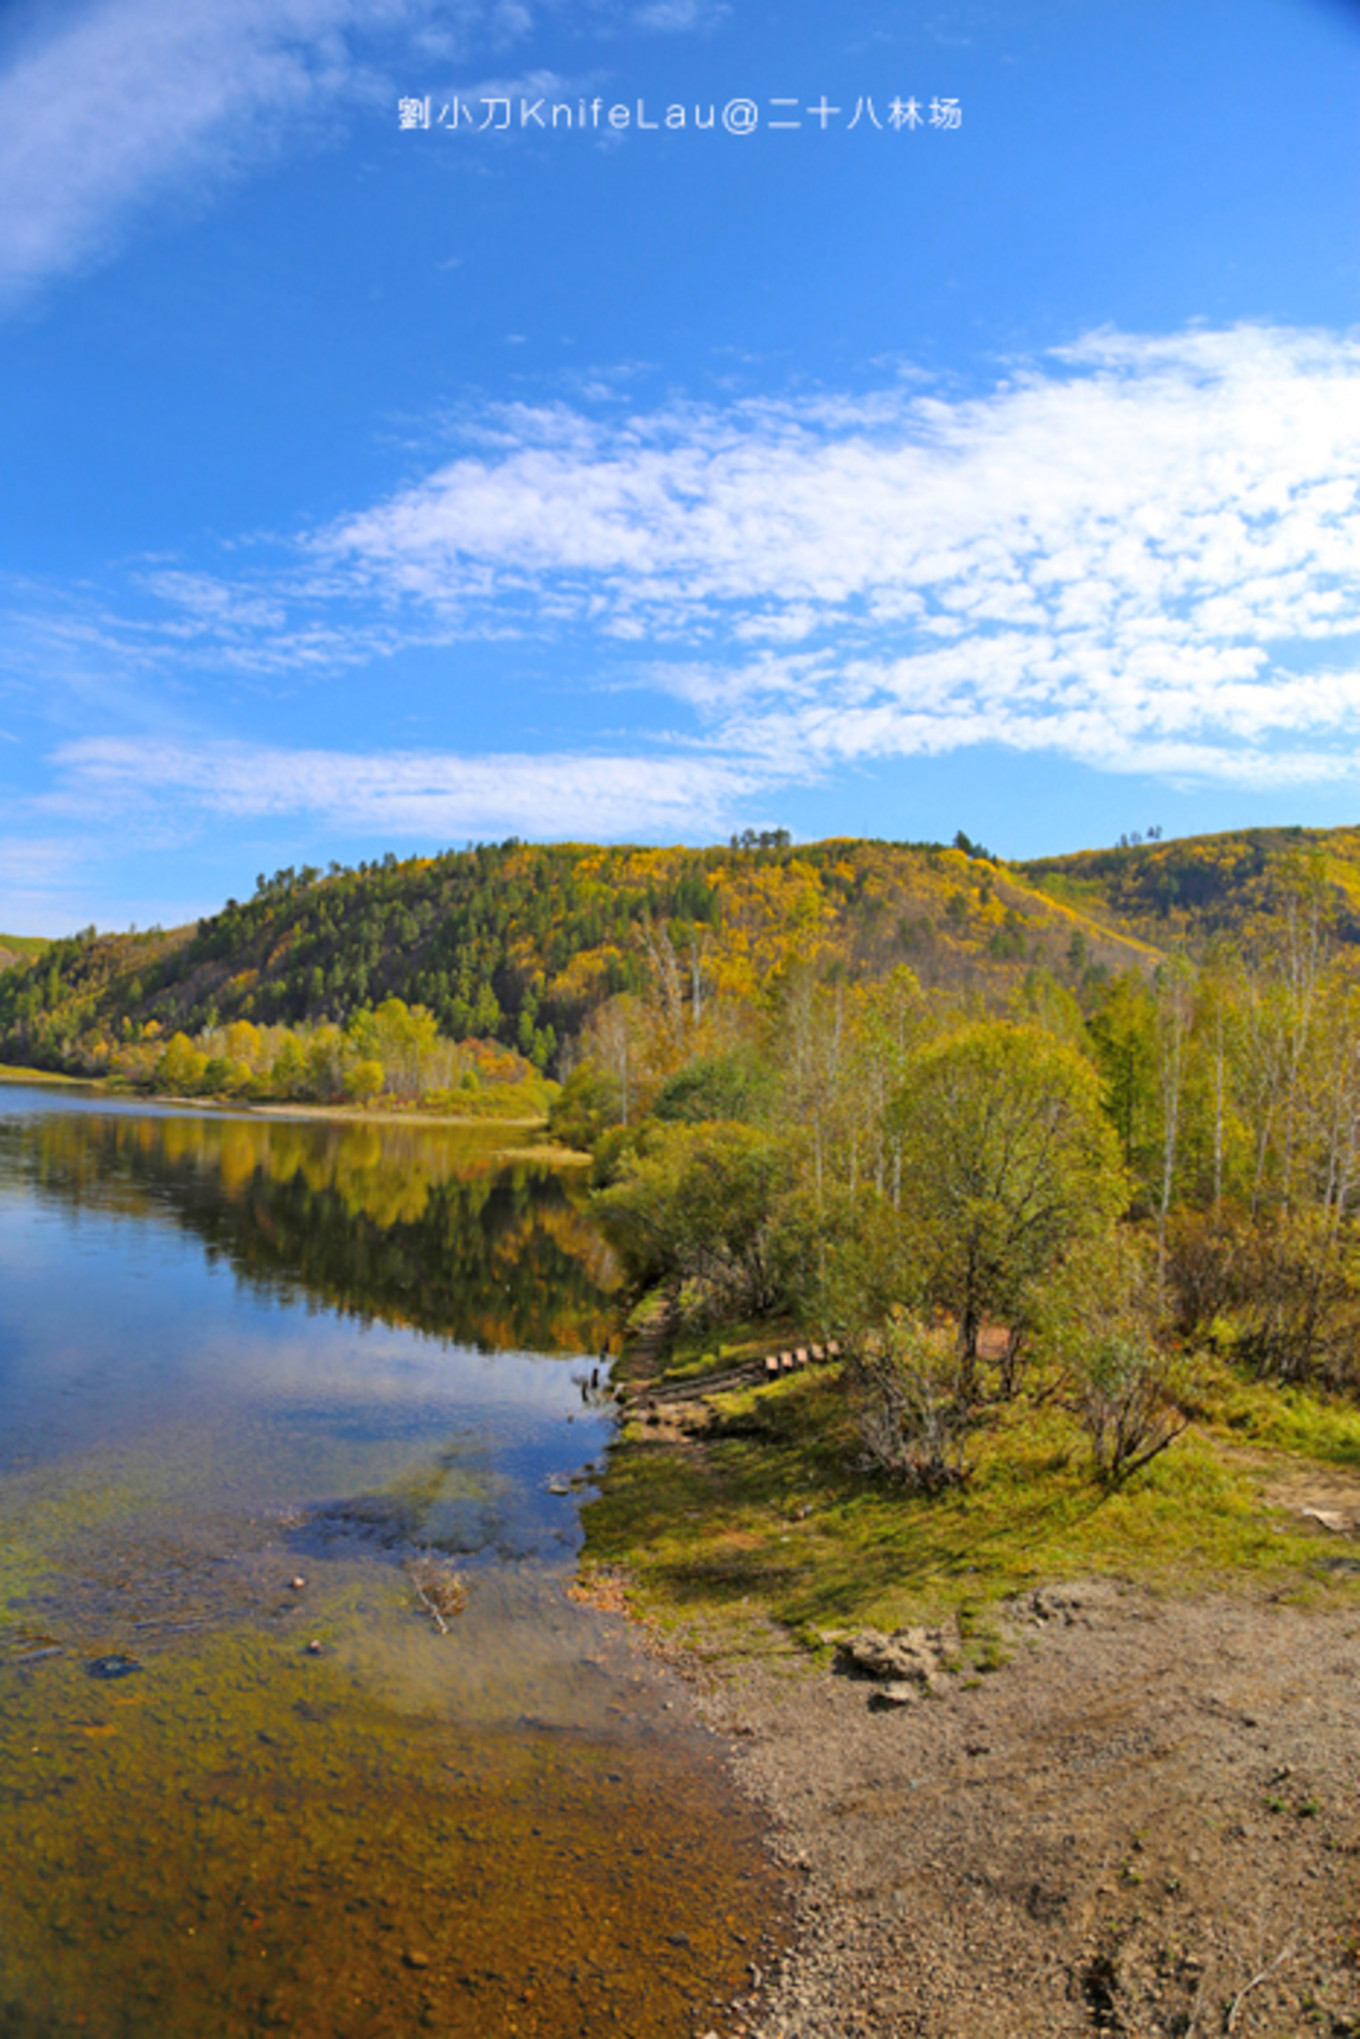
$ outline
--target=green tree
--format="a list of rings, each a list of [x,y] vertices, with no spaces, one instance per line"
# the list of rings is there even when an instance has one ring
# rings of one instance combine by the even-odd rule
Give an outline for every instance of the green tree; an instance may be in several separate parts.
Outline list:
[[[286,1034],[271,1065],[269,1075],[269,1088],[273,1095],[280,1098],[296,1098],[303,1094],[307,1079],[306,1061],[297,1037],[290,1032]]]
[[[549,1111],[549,1129],[553,1137],[568,1146],[584,1150],[590,1150],[606,1129],[620,1123],[619,1093],[615,1080],[588,1061],[581,1063],[572,1071]]]
[[[310,1094],[318,1099],[330,1100],[345,1094],[346,1041],[340,1030],[333,1025],[323,1024],[311,1035],[306,1048],[306,1083]]]
[[[961,1351],[972,1379],[983,1320],[993,1318],[1011,1327],[1011,1365],[1035,1309],[1039,1285],[1074,1243],[1110,1227],[1127,1203],[1127,1177],[1119,1162],[1117,1138],[1101,1106],[1099,1076],[1077,1051],[1037,1028],[987,1021],[971,1025],[925,1050],[909,1079],[901,1101],[905,1140],[903,1219],[920,1230],[928,1298],[956,1316]]]
[[[786,1143],[745,1124],[711,1122],[653,1128],[645,1150],[624,1157],[617,1182],[595,1195],[595,1208],[632,1278],[640,1285],[669,1279],[699,1283],[715,1309],[763,1312],[780,1300],[778,1207],[791,1175]]]
[[[748,1048],[740,1048],[721,1055],[696,1059],[675,1072],[663,1085],[653,1105],[654,1116],[667,1122],[693,1123],[720,1119],[753,1122],[767,1117],[772,1109],[776,1085],[775,1073]]]
[[[1125,1165],[1132,1170],[1153,1166],[1150,1144],[1156,1112],[1157,1086],[1157,1032],[1155,1003],[1142,979],[1124,975],[1114,979],[1089,1027],[1105,1088],[1105,1106],[1119,1134]]]
[[[157,1089],[181,1095],[194,1092],[201,1086],[208,1063],[208,1057],[194,1048],[187,1036],[179,1031],[167,1043],[156,1063],[153,1080]]]

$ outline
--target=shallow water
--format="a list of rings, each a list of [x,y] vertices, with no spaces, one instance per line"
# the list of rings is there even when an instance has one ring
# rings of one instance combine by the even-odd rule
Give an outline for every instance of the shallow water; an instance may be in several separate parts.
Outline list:
[[[588,1383],[606,1316],[607,1261],[571,1179],[496,1155],[502,1136],[155,1111],[5,1086],[0,1099],[0,2034],[407,2034],[687,2033],[717,2021],[779,1905],[752,1816],[733,1799],[711,1745],[682,1721],[667,1681],[632,1652],[618,1623],[567,1598],[582,1478],[609,1442],[609,1409]],[[416,1592],[419,1577],[443,1609],[443,1632]]]

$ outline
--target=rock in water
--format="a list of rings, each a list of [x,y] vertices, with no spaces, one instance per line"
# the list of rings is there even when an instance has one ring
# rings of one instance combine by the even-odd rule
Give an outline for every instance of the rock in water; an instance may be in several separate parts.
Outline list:
[[[121,1654],[110,1654],[88,1661],[87,1672],[93,1677],[105,1680],[117,1679],[138,1671],[142,1668],[137,1659]]]

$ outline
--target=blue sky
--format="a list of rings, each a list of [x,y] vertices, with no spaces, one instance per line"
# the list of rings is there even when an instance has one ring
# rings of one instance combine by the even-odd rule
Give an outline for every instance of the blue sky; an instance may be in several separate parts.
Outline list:
[[[745,825],[910,839],[968,832],[1007,856],[1073,849],[1156,823],[1175,834],[1253,823],[1360,819],[1360,7],[1333,0],[877,0],[778,6],[735,0],[19,0],[0,27],[0,929],[28,933],[190,918],[281,864],[429,850],[492,836],[714,841]]]

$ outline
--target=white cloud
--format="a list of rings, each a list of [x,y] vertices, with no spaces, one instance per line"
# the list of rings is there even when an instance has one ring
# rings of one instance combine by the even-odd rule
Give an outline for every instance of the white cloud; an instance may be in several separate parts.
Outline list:
[[[65,837],[0,833],[0,888],[4,902],[0,915],[0,934],[50,933],[54,927],[73,926],[80,920],[89,865],[86,845]]]
[[[500,55],[529,38],[554,0],[535,8],[520,0],[85,0],[71,8],[35,10],[25,29],[12,30],[0,85],[0,309],[14,306],[51,278],[111,252],[136,211],[158,195],[184,201],[278,150],[328,132],[338,116],[359,107],[395,122],[397,94],[444,90],[475,102],[483,94],[533,98],[571,95],[576,85],[544,68],[467,83],[466,65]],[[628,27],[676,32],[700,30],[723,12],[703,0],[657,0],[631,12],[627,0],[611,0],[592,11],[591,25],[606,35]]]
[[[68,807],[82,815],[124,813],[172,805],[176,811],[243,820],[296,815],[318,816],[342,828],[442,843],[468,834],[514,832],[533,838],[697,837],[710,834],[755,782],[751,771],[710,758],[566,754],[477,756],[392,751],[370,755],[203,741],[172,744],[94,737],[62,745],[54,756],[65,786],[47,805]]]
[[[594,402],[482,413],[459,456],[388,499],[269,553],[262,544],[217,563],[156,564],[138,578],[136,614],[94,589],[49,606],[25,588],[10,670],[70,674],[83,704],[99,699],[89,673],[183,677],[195,673],[326,675],[357,664],[399,656],[463,638],[535,638],[534,669],[566,652],[573,673],[592,666],[601,692],[642,687],[686,706],[686,739],[655,738],[656,761],[573,758],[433,762],[402,753],[384,784],[342,776],[373,820],[422,832],[692,832],[758,789],[905,756],[932,756],[986,743],[1062,755],[1099,769],[1255,785],[1321,785],[1355,778],[1360,746],[1360,340],[1292,330],[1247,327],[1151,338],[1105,333],[1010,372],[990,393],[958,397],[907,384],[874,394],[625,411],[616,391]],[[113,766],[93,750],[67,753],[86,785]],[[264,782],[283,788],[289,771],[279,751]]]
[[[1306,752],[1324,777],[1346,769],[1360,733],[1360,681],[1350,643],[1360,633],[1360,342],[1323,334],[1242,327],[1149,339],[1106,332],[1014,372],[989,395],[951,400],[914,389],[871,398],[675,408],[610,424],[559,408],[504,413],[499,435],[374,508],[341,521],[313,541],[317,560],[382,598],[458,618],[463,627],[577,628],[660,652],[659,679],[703,708],[716,743],[808,770],[838,758],[938,751],[984,740],[1060,750],[1117,769],[1270,773],[1292,781]],[[674,656],[679,643],[704,658],[692,678]],[[772,650],[755,677],[745,647],[763,640]]]
[[[188,184],[234,172],[348,103],[386,98],[392,89],[374,65],[396,36],[428,68],[415,37],[432,16],[439,24],[442,56],[461,55],[470,42],[501,44],[528,26],[524,9],[490,0],[96,0],[22,40],[0,80],[0,305],[17,301],[48,278],[108,250],[134,208],[159,192],[182,194]]]
[[[645,0],[645,4],[637,7],[632,16],[633,21],[642,28],[668,33],[688,32],[713,25],[727,13],[726,5],[710,4],[710,0]]]
[[[47,888],[70,876],[80,861],[81,849],[65,838],[10,835],[0,835],[0,883],[10,886],[21,885]]]

